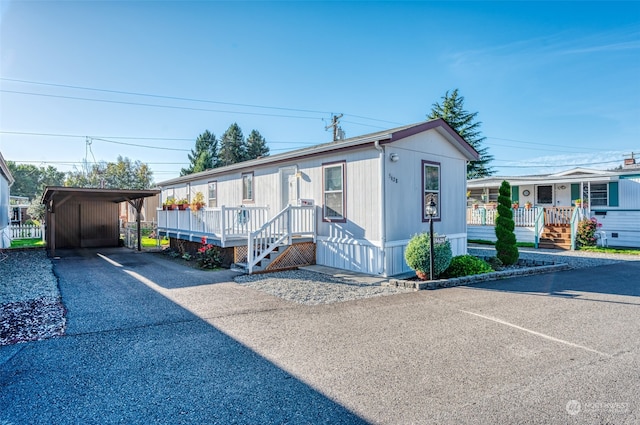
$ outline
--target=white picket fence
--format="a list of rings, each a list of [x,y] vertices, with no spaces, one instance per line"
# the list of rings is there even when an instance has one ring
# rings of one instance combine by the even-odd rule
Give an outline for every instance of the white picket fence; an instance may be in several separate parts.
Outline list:
[[[45,235],[44,226],[26,225],[9,225],[8,228],[8,234],[11,240],[24,239],[33,239],[37,238],[40,239],[45,240]]]

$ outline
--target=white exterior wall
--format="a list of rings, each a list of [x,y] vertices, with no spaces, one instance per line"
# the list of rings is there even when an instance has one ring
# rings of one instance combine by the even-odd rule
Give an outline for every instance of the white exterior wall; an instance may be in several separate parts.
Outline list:
[[[627,247],[640,248],[640,213],[640,209],[631,210],[625,209],[606,209],[606,215],[596,215],[593,210],[591,216],[595,217],[598,222],[603,225],[597,231],[605,231],[608,245],[616,247]]]
[[[620,179],[618,184],[619,194],[619,207],[626,209],[640,209],[640,176],[636,176],[636,177]]]

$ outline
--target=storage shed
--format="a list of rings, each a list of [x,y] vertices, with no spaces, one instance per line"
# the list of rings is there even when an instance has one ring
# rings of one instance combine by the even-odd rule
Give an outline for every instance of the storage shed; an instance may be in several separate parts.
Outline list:
[[[154,196],[160,192],[156,190],[139,190],[105,189],[66,187],[47,187],[42,198],[42,203],[46,205],[46,232],[47,248],[54,257],[56,249],[73,248],[118,247],[120,235],[119,224],[119,203],[128,201],[139,213],[144,198]],[[139,241],[138,250],[142,249]]]

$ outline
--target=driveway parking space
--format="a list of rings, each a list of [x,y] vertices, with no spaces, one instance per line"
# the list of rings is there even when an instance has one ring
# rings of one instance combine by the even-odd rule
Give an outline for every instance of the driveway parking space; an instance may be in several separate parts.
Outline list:
[[[461,424],[516,423],[635,424],[640,422],[640,396],[636,388],[640,378],[640,281],[640,261],[459,287],[313,306],[300,305],[233,283],[230,278],[196,277],[173,284],[165,282],[170,272],[161,265],[133,261],[138,254],[122,257],[115,252],[102,257],[61,261],[55,266],[70,321],[67,337],[0,348],[0,423],[305,423],[424,423]]]

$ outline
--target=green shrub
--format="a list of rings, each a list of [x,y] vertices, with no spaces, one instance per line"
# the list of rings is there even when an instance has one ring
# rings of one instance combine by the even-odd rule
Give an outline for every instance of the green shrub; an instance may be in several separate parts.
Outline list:
[[[516,237],[514,232],[515,224],[513,218],[513,214],[511,198],[511,189],[510,185],[507,181],[503,181],[499,190],[498,203],[498,215],[496,219],[495,231],[497,239],[495,246],[497,253],[497,257],[506,265],[511,265],[517,263],[519,256],[519,252],[516,243]]]
[[[491,266],[493,270],[500,270],[503,268],[503,264],[501,260],[497,257],[494,256],[487,259],[486,262]]]
[[[576,240],[578,247],[596,246],[596,242],[595,233],[599,225],[595,217],[590,219],[584,219],[578,222]]]
[[[488,273],[493,271],[492,267],[485,261],[476,257],[468,255],[459,256],[453,257],[449,266],[446,270],[444,274],[447,277],[452,278],[479,274]]]
[[[428,233],[422,233],[414,236],[409,242],[405,251],[405,259],[408,266],[414,270],[429,274],[430,270],[430,238]],[[449,240],[442,243],[434,243],[434,278],[443,273],[448,267],[452,257],[452,253]]]
[[[37,220],[31,219],[27,219],[24,223],[24,225],[31,226],[40,226],[40,222]]]

